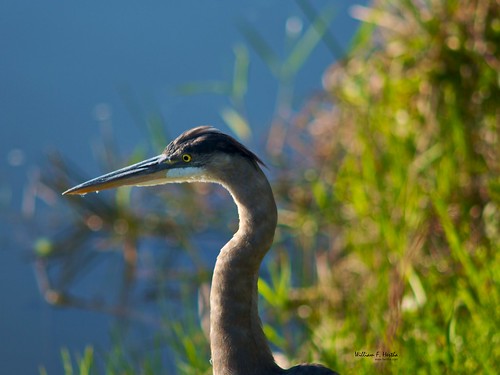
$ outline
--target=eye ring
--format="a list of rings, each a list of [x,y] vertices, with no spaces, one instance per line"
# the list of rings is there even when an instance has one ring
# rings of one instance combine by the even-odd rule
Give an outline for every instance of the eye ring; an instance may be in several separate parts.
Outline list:
[[[182,160],[187,163],[191,161],[192,159],[191,155],[189,154],[183,154],[182,156]]]

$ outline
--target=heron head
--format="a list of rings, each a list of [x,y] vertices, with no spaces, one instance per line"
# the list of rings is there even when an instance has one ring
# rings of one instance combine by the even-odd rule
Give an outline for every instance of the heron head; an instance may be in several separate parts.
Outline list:
[[[212,127],[206,126],[200,126],[187,131],[182,134],[170,143],[160,155],[109,173],[78,185],[64,192],[63,195],[70,194],[83,194],[123,186],[146,186],[170,183],[199,181],[214,182],[219,182],[221,174],[235,167],[235,162],[245,160],[258,168],[258,164],[264,165],[262,161],[253,153],[232,137]]]

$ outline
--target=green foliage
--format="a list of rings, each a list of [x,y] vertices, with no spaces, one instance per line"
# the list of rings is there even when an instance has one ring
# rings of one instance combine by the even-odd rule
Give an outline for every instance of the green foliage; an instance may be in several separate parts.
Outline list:
[[[92,347],[88,346],[85,349],[83,356],[75,355],[75,361],[72,360],[71,355],[68,349],[66,348],[61,349],[61,354],[64,372],[65,375],[71,375],[75,374],[84,375],[88,375],[93,374],[94,362],[94,352]],[[41,370],[41,374],[46,373],[45,370]]]
[[[281,185],[289,188],[281,195],[287,210],[299,214],[287,226],[294,234],[286,235],[307,253],[316,255],[316,281],[310,288],[321,292],[322,303],[315,297],[309,302],[313,311],[307,321],[313,337],[321,334],[322,358],[340,372],[441,373],[494,373],[499,360],[499,248],[500,206],[498,196],[498,181],[500,173],[499,114],[499,69],[498,49],[500,38],[497,4],[493,1],[471,2],[456,1],[412,2],[379,1],[373,9],[357,7],[353,14],[367,22],[361,28],[348,58],[330,69],[324,78],[330,98],[311,112],[307,127],[297,126],[295,138],[303,140],[296,159],[316,170],[297,168],[297,160],[293,160],[296,174],[284,176]],[[398,352],[398,361],[375,362],[365,358],[355,358],[354,350]],[[305,222],[311,221],[309,233],[297,236]],[[308,241],[311,236],[325,241]],[[305,265],[298,261],[293,270]]]
[[[178,93],[184,95],[193,95],[207,93],[221,95],[225,96],[229,100],[230,105],[220,110],[220,115],[222,119],[231,130],[241,139],[249,139],[251,132],[250,126],[246,117],[244,101],[248,86],[249,56],[248,49],[242,44],[237,44],[233,49],[235,57],[234,69],[231,84],[224,81],[190,82],[180,85],[177,89]]]

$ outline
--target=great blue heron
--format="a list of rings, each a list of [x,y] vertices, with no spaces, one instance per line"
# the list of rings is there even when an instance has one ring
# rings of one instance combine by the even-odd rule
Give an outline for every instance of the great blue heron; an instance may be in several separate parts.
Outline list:
[[[210,344],[214,375],[247,375],[300,374],[331,375],[337,373],[318,364],[303,364],[284,370],[275,363],[265,336],[258,313],[258,300],[257,285],[259,266],[272,243],[277,222],[277,210],[271,187],[260,166],[264,163],[253,153],[233,138],[212,127],[202,126],[186,131],[170,143],[160,155],[96,178],[67,190],[62,194],[82,194],[127,185],[142,186],[195,181],[219,183],[229,191],[237,205],[239,217],[239,228],[232,238],[221,250],[215,265],[210,296]]]

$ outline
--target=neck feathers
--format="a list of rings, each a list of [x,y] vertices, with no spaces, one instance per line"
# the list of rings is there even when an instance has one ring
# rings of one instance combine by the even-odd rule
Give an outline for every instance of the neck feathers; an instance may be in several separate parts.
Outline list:
[[[211,330],[210,337],[214,374],[270,374],[278,369],[271,354],[258,314],[258,301],[257,284],[259,267],[264,256],[271,246],[277,221],[277,211],[271,188],[262,170],[253,163],[245,161],[238,164],[238,168],[224,173],[225,179],[220,181],[231,194],[237,206],[240,221],[238,231],[220,252],[215,267],[212,284],[211,297]]]

